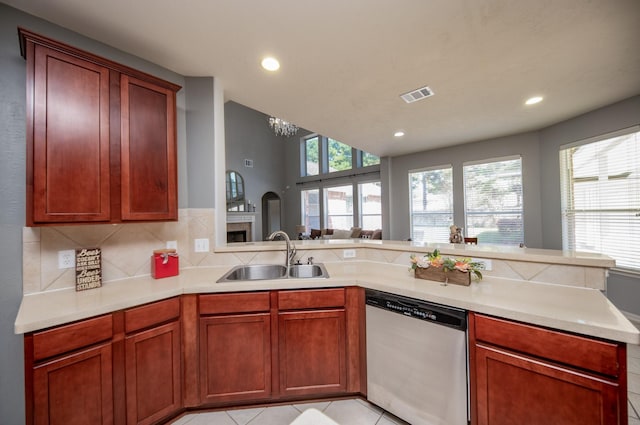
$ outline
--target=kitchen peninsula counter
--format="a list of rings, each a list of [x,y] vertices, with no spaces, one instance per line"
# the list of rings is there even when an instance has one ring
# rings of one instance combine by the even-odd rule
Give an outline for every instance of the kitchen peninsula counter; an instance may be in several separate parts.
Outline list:
[[[599,290],[554,284],[546,284],[489,276],[467,287],[449,284],[445,286],[437,282],[415,279],[407,265],[357,259],[348,261],[323,261],[330,275],[328,279],[286,279],[221,283],[215,283],[232,266],[198,267],[182,269],[179,276],[156,280],[147,276],[103,283],[101,288],[79,292],[67,289],[24,296],[15,324],[15,333],[21,334],[71,322],[183,294],[212,293],[351,286],[355,285],[388,292],[504,318],[594,337],[640,345],[640,333]],[[244,252],[255,250],[282,250],[282,244],[243,244]],[[346,249],[357,247],[371,247],[368,243],[332,243],[321,244]],[[606,256],[590,260],[601,267],[609,261]],[[464,246],[464,251],[475,256],[482,248]],[[586,262],[585,258],[577,255],[564,260]],[[299,252],[309,249],[310,245],[297,243]],[[414,245],[399,250],[421,252]],[[239,247],[230,246],[223,249],[241,253]],[[554,257],[546,249],[539,257]],[[441,250],[445,255],[448,251],[444,245]]]

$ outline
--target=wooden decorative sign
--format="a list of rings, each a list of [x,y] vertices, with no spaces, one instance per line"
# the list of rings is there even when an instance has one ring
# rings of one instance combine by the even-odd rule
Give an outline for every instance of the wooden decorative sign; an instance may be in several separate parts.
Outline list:
[[[97,288],[101,287],[102,281],[102,275],[101,248],[94,248],[88,249],[84,248],[76,250],[76,291],[80,291],[84,290]]]

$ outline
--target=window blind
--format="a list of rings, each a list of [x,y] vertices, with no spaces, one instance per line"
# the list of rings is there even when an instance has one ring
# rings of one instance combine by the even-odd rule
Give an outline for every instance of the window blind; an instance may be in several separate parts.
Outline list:
[[[523,216],[522,162],[520,157],[508,157],[489,160],[482,162],[463,164],[463,172],[465,196],[465,234],[470,237],[477,237],[479,243],[491,243],[517,245],[524,243]]]
[[[409,172],[410,206],[410,223],[412,240],[420,242],[449,242],[449,228],[453,223],[453,178],[452,165],[437,168]]]
[[[617,133],[593,142],[577,144],[561,149],[560,153],[563,235],[563,249],[600,253],[614,257],[617,267],[640,271],[640,131],[635,127],[624,134]]]

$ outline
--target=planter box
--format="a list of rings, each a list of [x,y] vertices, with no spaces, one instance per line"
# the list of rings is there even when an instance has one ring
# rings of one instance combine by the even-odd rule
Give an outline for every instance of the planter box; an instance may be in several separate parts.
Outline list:
[[[463,272],[457,270],[447,271],[445,272],[443,268],[430,267],[426,268],[421,268],[419,267],[415,269],[415,278],[435,281],[440,282],[445,282],[460,285],[469,286],[471,282],[471,273]]]

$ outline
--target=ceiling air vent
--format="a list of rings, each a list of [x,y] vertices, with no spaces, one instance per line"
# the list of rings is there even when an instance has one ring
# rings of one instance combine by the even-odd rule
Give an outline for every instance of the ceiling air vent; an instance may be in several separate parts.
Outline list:
[[[426,98],[435,94],[429,87],[425,86],[425,87],[420,88],[404,94],[399,96],[407,103],[412,103]]]

